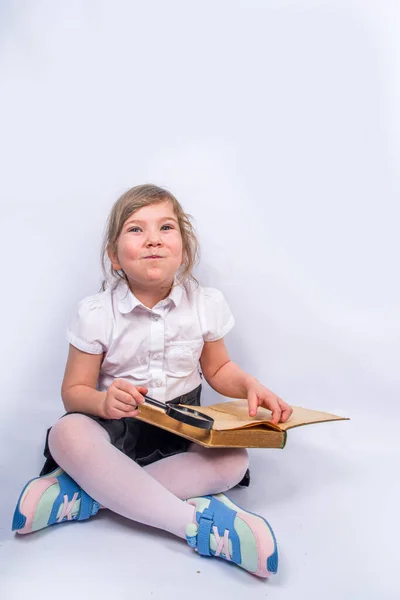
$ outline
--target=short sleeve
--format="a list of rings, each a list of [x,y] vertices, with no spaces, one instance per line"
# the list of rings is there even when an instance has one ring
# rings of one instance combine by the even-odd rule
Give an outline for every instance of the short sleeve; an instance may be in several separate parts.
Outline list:
[[[200,288],[199,314],[203,338],[205,342],[209,342],[216,341],[222,338],[233,328],[235,321],[228,305],[222,293],[218,290],[214,288]]]
[[[107,347],[106,332],[106,320],[105,309],[100,301],[98,295],[86,298],[79,303],[77,310],[69,325],[67,332],[67,339],[70,344],[84,352],[92,354],[100,354],[106,351]]]

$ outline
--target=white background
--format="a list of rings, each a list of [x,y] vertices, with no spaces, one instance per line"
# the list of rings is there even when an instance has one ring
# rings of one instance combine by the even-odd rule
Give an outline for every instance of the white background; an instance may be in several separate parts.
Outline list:
[[[400,5],[397,1],[359,0],[193,1],[2,1],[0,8],[0,176],[2,281],[1,286],[0,592],[3,599],[30,598],[154,597],[199,598],[205,594],[281,598],[390,599],[400,597],[396,572],[399,562],[399,449],[398,436],[400,372],[399,262],[400,68]],[[277,533],[281,555],[280,574],[265,583],[234,567],[195,556],[179,540],[128,522],[106,511],[86,524],[60,526],[16,540],[9,527],[22,484],[40,471],[45,430],[62,414],[60,389],[67,349],[65,329],[79,299],[98,291],[101,281],[99,253],[105,219],[114,200],[129,187],[146,182],[168,187],[194,217],[202,246],[202,261],[197,273],[201,283],[222,289],[235,315],[237,324],[226,340],[232,358],[292,404],[349,416],[351,421],[307,427],[290,432],[285,451],[251,450],[253,485],[247,490],[233,490],[231,498],[270,519]],[[217,397],[206,389],[206,404]]]

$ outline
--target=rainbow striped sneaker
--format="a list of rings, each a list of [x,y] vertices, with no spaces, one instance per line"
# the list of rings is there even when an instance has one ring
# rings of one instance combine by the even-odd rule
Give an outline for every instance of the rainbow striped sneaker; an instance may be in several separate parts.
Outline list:
[[[68,520],[86,520],[97,513],[100,505],[84,492],[62,469],[58,468],[47,475],[30,480],[23,489],[18,500],[12,523],[12,530],[20,534],[24,534],[39,530],[48,526]]]
[[[188,499],[188,503],[196,507],[196,523],[188,524],[186,528],[186,538],[189,545],[197,550],[201,555],[219,557],[236,564],[253,574],[264,578],[276,573],[278,566],[278,553],[276,539],[271,527],[266,520],[259,516],[245,510],[236,505],[222,493],[214,496],[207,496]]]

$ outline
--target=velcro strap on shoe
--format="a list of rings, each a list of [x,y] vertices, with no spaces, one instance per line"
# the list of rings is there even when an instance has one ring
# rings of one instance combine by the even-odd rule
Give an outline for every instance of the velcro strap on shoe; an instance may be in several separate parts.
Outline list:
[[[98,512],[98,503],[95,503],[91,497],[85,492],[81,489],[80,506],[78,517],[78,520],[85,520],[90,518],[90,517]],[[97,511],[96,509],[95,504],[97,505]]]
[[[199,519],[199,525],[197,541],[198,542],[197,547],[198,553],[205,556],[210,556],[210,535],[213,523],[214,515],[213,511],[209,510],[207,507],[202,513]]]

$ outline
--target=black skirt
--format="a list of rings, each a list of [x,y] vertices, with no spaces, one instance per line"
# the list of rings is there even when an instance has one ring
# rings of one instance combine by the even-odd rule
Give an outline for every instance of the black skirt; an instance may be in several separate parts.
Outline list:
[[[64,414],[83,414],[99,423],[109,434],[112,445],[118,449],[142,467],[164,458],[187,451],[192,442],[184,438],[147,423],[138,420],[134,418],[106,419],[80,412],[76,411]],[[170,403],[200,406],[202,385],[190,392],[171,401]],[[44,453],[46,460],[39,476],[48,474],[59,466],[52,457],[48,443],[50,428],[47,432]],[[248,469],[245,476],[238,485],[244,487],[248,487],[250,482],[250,473]]]

